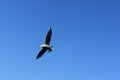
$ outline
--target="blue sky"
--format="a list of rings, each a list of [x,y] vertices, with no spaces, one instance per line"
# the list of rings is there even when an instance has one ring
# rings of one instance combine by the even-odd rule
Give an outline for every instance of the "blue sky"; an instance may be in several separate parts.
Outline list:
[[[0,3],[0,80],[120,80],[120,9],[120,0],[58,0],[60,1],[52,0],[1,0]],[[53,32],[51,44],[54,48],[54,51],[50,53],[47,53],[38,60],[35,59],[36,55],[41,49],[39,46],[44,43],[45,37],[48,30],[51,25]]]

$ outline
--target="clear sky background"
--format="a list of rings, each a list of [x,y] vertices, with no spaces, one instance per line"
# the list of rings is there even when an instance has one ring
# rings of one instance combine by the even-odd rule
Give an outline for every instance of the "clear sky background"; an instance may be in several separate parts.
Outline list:
[[[120,0],[0,0],[0,80],[120,80]],[[35,58],[38,52],[41,50],[40,45],[44,43],[45,37],[48,30],[51,25],[53,32],[51,44],[54,48],[54,51],[50,53],[45,53],[40,59],[36,60]]]

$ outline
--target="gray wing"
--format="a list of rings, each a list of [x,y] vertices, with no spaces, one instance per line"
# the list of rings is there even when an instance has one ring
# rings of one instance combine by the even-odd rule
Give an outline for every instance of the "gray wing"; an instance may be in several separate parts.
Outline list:
[[[51,38],[52,34],[52,29],[50,28],[46,36],[45,44],[48,44],[49,46]]]
[[[43,48],[38,54],[36,58],[37,60],[39,58],[45,53],[47,49]]]

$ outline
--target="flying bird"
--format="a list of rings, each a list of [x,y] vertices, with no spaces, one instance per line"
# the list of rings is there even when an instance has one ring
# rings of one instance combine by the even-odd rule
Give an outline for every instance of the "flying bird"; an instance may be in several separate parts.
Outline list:
[[[46,51],[50,52],[53,51],[53,48],[50,44],[51,37],[52,35],[52,31],[51,27],[50,27],[46,36],[45,43],[40,46],[42,49],[41,50],[36,57],[36,59],[41,58],[39,57],[43,56],[43,55]]]

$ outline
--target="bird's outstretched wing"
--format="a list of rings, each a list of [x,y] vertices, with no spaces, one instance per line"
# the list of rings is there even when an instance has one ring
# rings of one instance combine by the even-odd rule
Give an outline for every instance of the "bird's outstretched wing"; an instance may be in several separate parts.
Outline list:
[[[37,60],[39,58],[45,53],[47,49],[43,48],[38,54],[36,58]]]
[[[52,29],[50,28],[46,36],[45,44],[48,44],[49,46],[51,38],[52,34]]]

